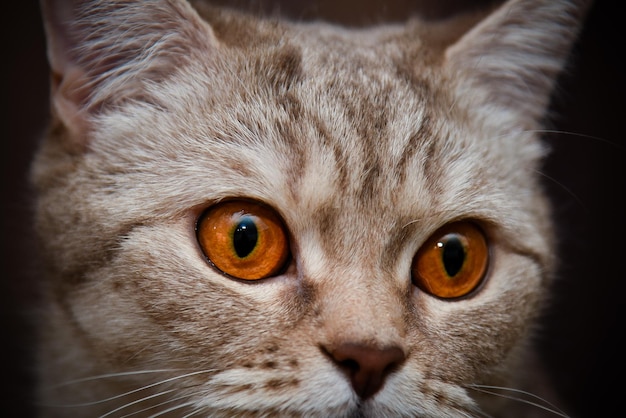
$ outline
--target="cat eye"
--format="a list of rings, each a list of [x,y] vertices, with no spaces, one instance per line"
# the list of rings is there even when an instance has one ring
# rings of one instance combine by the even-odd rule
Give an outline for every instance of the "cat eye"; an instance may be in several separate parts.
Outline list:
[[[486,274],[489,258],[489,250],[486,237],[481,229],[476,225],[470,222],[455,222],[443,227],[430,237],[418,252],[413,261],[412,268],[412,281],[420,289],[432,295],[442,298],[455,298],[467,295],[479,286]]]
[[[257,280],[273,276],[280,273],[284,267],[289,257],[289,248],[286,230],[280,216],[272,209],[264,205],[250,201],[239,200],[223,202],[214,206],[205,211],[198,221],[196,229],[198,242],[204,254],[212,265],[227,275],[235,278],[247,280]]]

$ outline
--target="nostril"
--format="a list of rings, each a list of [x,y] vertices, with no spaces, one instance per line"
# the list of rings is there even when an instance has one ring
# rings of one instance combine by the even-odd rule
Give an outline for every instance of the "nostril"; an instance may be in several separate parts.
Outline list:
[[[354,373],[359,371],[360,367],[359,363],[355,360],[351,359],[345,359],[347,360],[339,361],[337,362],[341,368],[345,369],[350,372]]]
[[[324,348],[324,350],[345,374],[347,375],[356,394],[363,399],[367,399],[375,394],[383,387],[386,377],[405,361],[404,351],[397,347],[378,348],[366,344],[344,343],[329,350]]]

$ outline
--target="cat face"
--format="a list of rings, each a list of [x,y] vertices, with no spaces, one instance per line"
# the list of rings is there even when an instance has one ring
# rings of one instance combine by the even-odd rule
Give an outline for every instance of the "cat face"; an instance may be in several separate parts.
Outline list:
[[[142,5],[88,2],[81,6],[44,3],[53,81],[52,128],[33,165],[33,178],[39,193],[37,223],[48,270],[49,303],[42,341],[42,397],[47,404],[91,404],[75,409],[86,414],[172,411],[214,416],[281,415],[332,416],[467,416],[479,413],[474,384],[508,384],[522,353],[531,324],[541,305],[553,262],[549,210],[535,176],[543,149],[534,133],[573,35],[579,8],[568,2],[512,1],[466,32],[457,29],[478,18],[459,20],[448,33],[440,25],[419,23],[351,31],[323,24],[297,24],[263,20],[180,1]],[[572,19],[554,22],[555,9]],[[63,415],[67,410],[57,406],[46,411]],[[523,17],[524,34],[512,24]]]

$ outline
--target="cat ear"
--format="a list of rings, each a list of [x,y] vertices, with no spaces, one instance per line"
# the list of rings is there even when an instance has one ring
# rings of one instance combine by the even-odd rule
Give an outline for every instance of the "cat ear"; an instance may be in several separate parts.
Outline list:
[[[153,1],[148,3],[134,1],[42,0],[41,7],[46,31],[49,63],[51,68],[51,95],[53,116],[68,129],[68,138],[84,149],[87,134],[94,117],[111,108],[130,100],[150,100],[146,86],[161,81],[190,59],[194,51],[201,50],[205,57],[210,55],[217,43],[209,26],[197,14],[186,1]]]
[[[458,96],[472,101],[469,106],[505,107],[516,112],[519,116],[537,121],[542,117],[549,103],[551,93],[558,75],[562,71],[590,3],[588,0],[510,0],[502,5],[447,49],[445,53],[445,62],[455,83]]]

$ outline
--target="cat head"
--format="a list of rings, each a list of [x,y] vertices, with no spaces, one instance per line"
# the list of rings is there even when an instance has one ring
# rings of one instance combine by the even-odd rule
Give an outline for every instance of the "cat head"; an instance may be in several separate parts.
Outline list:
[[[49,341],[43,343],[44,381],[50,383],[117,372],[116,378],[89,380],[80,402],[121,395],[118,383],[130,394],[97,404],[105,409],[145,407],[154,400],[179,399],[177,405],[212,414],[277,413],[319,415],[460,416],[478,411],[471,385],[506,382],[517,361],[545,294],[554,262],[549,208],[538,182],[538,168],[545,151],[536,134],[586,8],[577,2],[512,0],[484,15],[471,15],[439,23],[418,21],[363,29],[345,29],[322,23],[288,23],[216,9],[199,2],[43,1],[52,79],[52,116],[50,132],[35,160],[32,177],[39,194],[36,223],[46,262],[50,294]]]

